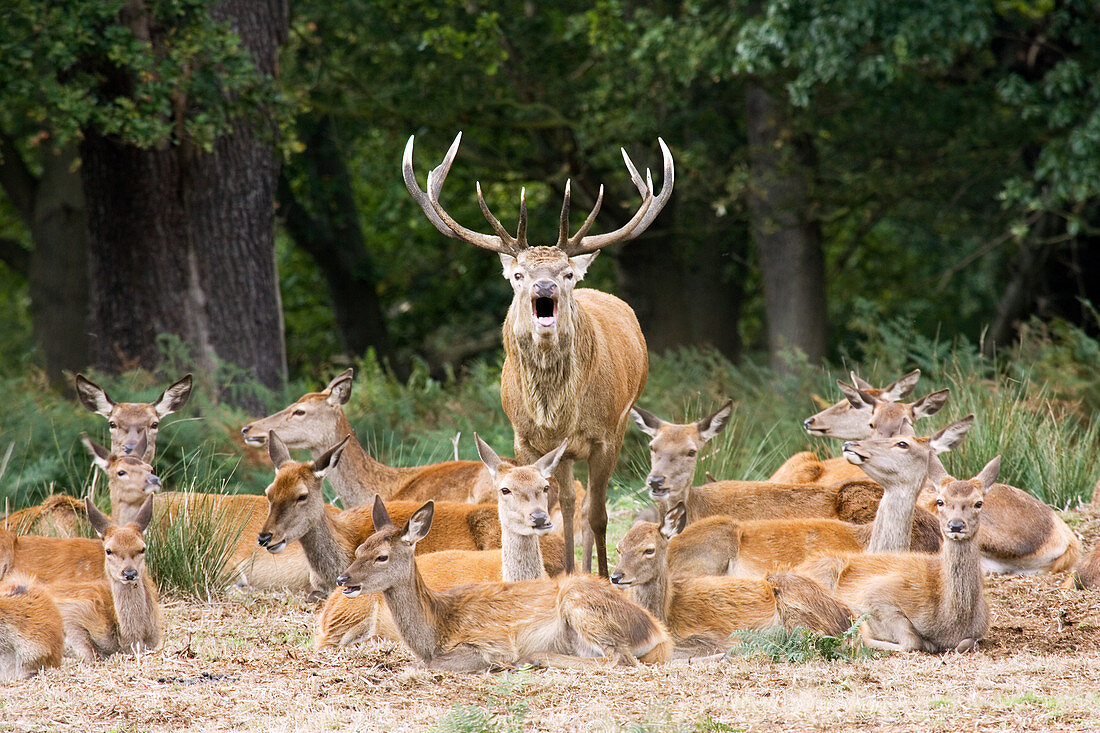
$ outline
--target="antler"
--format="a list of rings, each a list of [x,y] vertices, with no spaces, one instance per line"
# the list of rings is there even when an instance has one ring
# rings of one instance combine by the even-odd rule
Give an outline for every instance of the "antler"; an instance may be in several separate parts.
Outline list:
[[[674,168],[672,156],[663,139],[658,138],[663,158],[663,175],[661,193],[655,196],[651,173],[648,168],[644,182],[624,149],[621,150],[628,171],[643,200],[635,215],[622,227],[615,231],[593,236],[585,236],[602,204],[603,188],[601,184],[595,205],[583,224],[573,237],[568,237],[568,221],[570,201],[570,187],[567,181],[560,223],[558,246],[570,256],[592,252],[622,241],[628,241],[642,234],[664,207],[671,195],[674,183]]]
[[[427,192],[420,189],[416,181],[412,165],[412,154],[415,136],[410,136],[403,155],[403,177],[407,188],[433,225],[443,234],[495,252],[515,255],[529,246],[526,239],[527,221],[527,212],[525,200],[525,190],[521,190],[520,205],[520,219],[516,238],[512,237],[489,209],[484,199],[479,181],[477,185],[477,193],[480,206],[485,217],[496,233],[495,236],[476,232],[461,225],[446,212],[439,202],[439,194],[460,144],[462,132],[459,132],[441,163],[427,174]]]

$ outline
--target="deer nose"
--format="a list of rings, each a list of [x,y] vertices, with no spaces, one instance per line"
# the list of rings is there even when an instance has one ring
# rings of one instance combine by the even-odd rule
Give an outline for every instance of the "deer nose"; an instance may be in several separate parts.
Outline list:
[[[147,484],[159,487],[161,486],[161,482],[158,476],[154,475],[155,474],[151,474],[147,477],[146,482]]]
[[[242,437],[247,437],[248,434],[250,430],[250,427],[251,426],[247,425],[243,427],[242,426],[241,431]]]
[[[136,447],[136,443],[127,443],[122,446],[123,453],[126,455],[131,455],[133,452]]]
[[[121,575],[124,580],[131,581],[136,579],[138,575],[136,569],[124,569]]]
[[[617,572],[612,573],[609,579],[611,583],[618,585],[622,581],[623,577],[623,573],[619,571],[615,571]]]
[[[845,452],[853,450],[856,444],[856,441],[845,441],[842,446],[842,452]]]
[[[537,510],[532,512],[530,516],[533,527],[537,529],[545,528],[551,526],[549,515],[544,510]]]
[[[260,546],[267,546],[272,538],[272,534],[267,532],[258,534],[257,541]]]
[[[814,417],[807,417],[803,422],[803,426],[807,429],[811,427],[814,421]]]
[[[960,533],[965,531],[966,527],[966,523],[961,520],[952,520],[947,523],[948,531],[952,533]]]
[[[658,489],[662,488],[664,484],[665,478],[664,476],[650,474],[647,478],[647,485],[652,489]]]
[[[534,283],[533,288],[534,294],[538,297],[553,297],[556,291],[557,287],[556,283],[551,280],[542,279]]]
[[[347,574],[343,574],[337,577],[336,581],[339,586],[346,586],[350,579],[350,578]]]

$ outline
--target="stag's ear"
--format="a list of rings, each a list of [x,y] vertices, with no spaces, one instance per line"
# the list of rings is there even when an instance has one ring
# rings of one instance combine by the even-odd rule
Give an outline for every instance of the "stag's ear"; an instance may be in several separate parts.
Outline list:
[[[687,522],[686,509],[683,502],[679,502],[667,511],[661,523],[659,531],[662,536],[669,540],[682,532],[685,527]]]
[[[559,462],[563,455],[568,444],[568,439],[565,439],[557,448],[543,456],[534,464],[543,478],[548,479],[552,476]]]
[[[999,474],[1001,463],[1001,456],[998,455],[988,463],[979,473],[976,477],[982,487],[983,494],[988,492],[997,479]]]
[[[323,391],[327,393],[326,401],[330,404],[336,406],[344,405],[349,401],[352,387],[352,382],[354,375],[354,369],[348,368],[332,380]]]
[[[109,464],[110,454],[109,450],[89,437],[86,433],[81,433],[80,439],[83,444],[93,459],[94,464],[102,470],[106,472]]]
[[[502,265],[503,275],[509,282],[513,282],[513,275],[518,265],[518,261],[516,257],[510,254],[504,253],[498,253]]]
[[[394,526],[382,499],[380,495],[376,494],[372,510],[372,519],[375,533],[384,528],[392,527]]]
[[[424,505],[415,511],[410,518],[401,532],[401,537],[402,541],[409,545],[414,545],[426,536],[430,529],[434,513],[434,501],[430,500]]]
[[[700,436],[704,441],[708,441],[715,436],[723,431],[727,425],[732,412],[732,400],[729,400],[720,408],[714,413],[709,416],[697,422],[697,426]]]
[[[884,388],[880,393],[879,398],[884,401],[891,402],[898,401],[908,396],[912,392],[920,378],[921,374],[920,369],[915,369]]]
[[[341,442],[327,450],[327,451],[313,461],[312,466],[312,470],[315,476],[322,479],[327,473],[327,472],[336,466],[347,444],[351,437],[350,433]]]
[[[479,455],[482,461],[489,471],[491,478],[495,483],[503,462],[497,453],[475,432],[475,444]]]
[[[950,476],[934,451],[929,453],[928,478],[937,490],[947,481],[951,480]]]
[[[268,440],[269,456],[277,472],[282,465],[291,461],[292,459],[285,444],[274,431],[269,431],[268,436]]]
[[[144,533],[150,523],[153,516],[153,503],[154,499],[153,495],[149,495],[136,516],[132,523],[138,528],[139,532]]]
[[[959,445],[973,424],[975,418],[973,413],[943,428],[931,437],[930,444],[934,453],[943,453],[954,449]]]
[[[575,281],[579,282],[585,275],[589,267],[599,253],[599,250],[588,254],[577,255],[570,258],[570,264],[575,276]]]
[[[938,412],[946,403],[950,394],[950,389],[943,389],[929,394],[917,401],[913,403],[911,408],[914,419],[918,419],[930,416]]]
[[[76,374],[75,385],[79,399],[88,410],[109,418],[115,404],[108,396],[104,390],[80,374]]]
[[[90,496],[86,498],[85,503],[88,519],[90,524],[97,534],[101,538],[105,535],[106,531],[112,524],[110,519],[98,509],[92,501]]]
[[[636,405],[631,408],[630,413],[632,418],[641,431],[651,437],[655,437],[659,429],[667,422]]]
[[[189,373],[165,389],[153,404],[154,409],[160,418],[177,411],[187,402],[192,390],[192,375]]]
[[[838,387],[853,408],[857,410],[875,406],[875,398],[865,391],[860,389],[855,388],[837,379]]]

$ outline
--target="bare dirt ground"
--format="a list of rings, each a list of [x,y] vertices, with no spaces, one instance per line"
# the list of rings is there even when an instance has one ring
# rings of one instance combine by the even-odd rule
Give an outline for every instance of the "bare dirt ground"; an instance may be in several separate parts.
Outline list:
[[[1100,591],[1080,592],[1061,589],[1062,576],[989,577],[987,591],[993,613],[991,633],[977,653],[966,655],[895,654],[860,660],[790,664],[744,657],[710,665],[535,671],[474,675],[442,674],[415,669],[409,654],[395,645],[364,645],[342,650],[315,651],[311,645],[315,609],[297,598],[242,594],[210,604],[166,601],[164,642],[156,652],[89,665],[72,660],[31,680],[0,685],[0,731],[61,730],[423,730],[470,718],[466,730],[838,730],[1058,730],[1100,730]],[[1091,548],[1100,533],[1100,510],[1067,515]]]

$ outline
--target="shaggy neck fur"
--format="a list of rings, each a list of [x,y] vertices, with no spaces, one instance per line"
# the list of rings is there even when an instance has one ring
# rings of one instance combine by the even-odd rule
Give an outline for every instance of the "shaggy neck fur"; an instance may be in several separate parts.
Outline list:
[[[118,627],[119,649],[124,652],[155,648],[159,642],[159,608],[154,585],[148,575],[144,575],[138,583],[125,583],[112,579],[112,594]]]
[[[424,582],[414,563],[411,581],[395,585],[383,592],[392,617],[406,645],[419,657],[427,663],[440,653],[441,635],[438,631],[439,604],[431,591]]]
[[[578,391],[578,383],[581,378],[577,366],[583,356],[575,352],[574,345],[579,350],[586,342],[584,337],[587,333],[591,342],[590,327],[585,315],[572,297],[566,308],[560,306],[556,339],[544,341],[535,338],[530,327],[528,314],[518,315],[518,310],[529,308],[529,302],[513,301],[504,324],[504,344],[508,357],[516,360],[524,406],[540,428],[552,430],[569,425],[576,420],[572,408],[573,397]]]
[[[346,569],[353,559],[355,544],[345,538],[340,539],[341,529],[325,514],[320,522],[315,522],[299,540],[312,570],[319,580],[323,590],[327,592],[335,588],[335,579]]]

